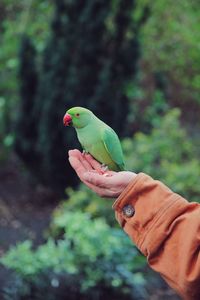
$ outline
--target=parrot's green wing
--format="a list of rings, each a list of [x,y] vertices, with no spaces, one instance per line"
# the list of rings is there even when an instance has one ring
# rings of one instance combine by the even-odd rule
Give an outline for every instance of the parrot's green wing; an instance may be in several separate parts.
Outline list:
[[[103,133],[103,142],[105,147],[111,158],[118,166],[120,170],[124,170],[124,162],[122,150],[120,142],[118,137],[114,130],[111,129],[113,128],[106,128]]]

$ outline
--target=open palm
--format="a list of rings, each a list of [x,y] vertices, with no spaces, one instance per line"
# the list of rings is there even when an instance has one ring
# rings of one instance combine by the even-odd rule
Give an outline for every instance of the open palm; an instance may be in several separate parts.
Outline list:
[[[71,165],[74,169],[82,182],[83,182],[90,188],[100,196],[110,198],[117,198],[131,181],[135,178],[136,174],[132,172],[128,171],[115,172],[108,170],[102,173],[101,164],[94,159],[90,154],[82,154],[79,150],[75,149],[69,151],[69,161]]]

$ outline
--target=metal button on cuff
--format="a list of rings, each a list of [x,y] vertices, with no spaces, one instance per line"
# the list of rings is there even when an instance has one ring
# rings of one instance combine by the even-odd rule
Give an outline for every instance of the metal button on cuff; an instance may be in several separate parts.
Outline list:
[[[122,210],[123,214],[127,217],[131,217],[135,214],[135,210],[132,205],[128,204],[129,205],[125,205]]]

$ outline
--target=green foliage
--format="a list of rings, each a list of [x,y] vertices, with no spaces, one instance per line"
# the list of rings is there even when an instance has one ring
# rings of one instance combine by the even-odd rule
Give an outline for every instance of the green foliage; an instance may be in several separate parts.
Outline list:
[[[19,85],[18,75],[19,59],[18,55],[21,38],[23,34],[27,34],[32,37],[34,37],[34,42],[38,53],[40,54],[44,47],[44,44],[49,32],[48,23],[52,9],[52,5],[49,0],[27,1],[22,1],[2,0],[0,4],[0,45],[1,43],[0,52],[0,161],[3,162],[8,158],[11,151],[12,151],[15,138],[14,129],[15,131],[15,121],[18,115],[19,109],[19,94],[18,83]],[[27,142],[24,141],[23,148]]]
[[[24,296],[34,297],[36,292],[42,295],[45,290],[51,289],[52,282],[52,278],[54,278],[53,284],[56,284],[58,289],[61,278],[65,278],[65,288],[64,292],[68,291],[69,299],[78,299],[73,297],[73,292],[78,296],[83,297],[87,294],[87,299],[97,299],[106,295],[107,292],[116,299],[144,299],[145,292],[144,287],[145,282],[141,272],[144,262],[127,236],[119,229],[114,229],[110,227],[105,223],[104,219],[98,218],[91,220],[88,214],[77,212],[69,212],[66,214],[54,216],[54,223],[58,228],[64,230],[64,234],[63,238],[56,241],[49,239],[46,244],[39,246],[35,251],[31,250],[31,241],[26,241],[12,248],[2,257],[1,262],[10,269],[14,270],[20,283],[19,288],[16,294],[20,296],[23,291]],[[50,299],[56,299],[53,293]],[[43,277],[47,278],[44,284]]]
[[[130,101],[130,109],[128,117],[128,123],[129,131],[132,132],[143,131],[141,132],[149,133],[153,126],[159,125],[162,119],[163,115],[167,112],[169,108],[169,104],[167,102],[161,89],[155,89],[149,98],[147,91],[143,88],[139,87],[139,78],[137,78],[137,83],[129,85],[128,84],[126,88],[126,92],[131,100]]]
[[[200,80],[199,76],[200,66],[199,48],[200,40],[200,16],[197,2],[188,0],[178,1],[168,0],[170,1],[160,0],[156,0],[151,3],[149,18],[142,28],[141,35],[141,39],[143,58],[146,63],[146,70],[151,74],[157,74],[166,78],[166,84],[165,91],[169,98],[169,101],[181,107],[187,115],[190,113],[185,105],[197,105],[194,107],[199,107],[199,102]],[[141,10],[147,1],[146,0],[138,1]]]
[[[163,181],[165,183],[174,191],[183,195],[191,201],[199,201],[200,197],[200,188],[198,182],[200,174],[200,163],[198,158],[197,151],[191,139],[186,132],[181,126],[179,119],[180,115],[180,111],[177,109],[173,109],[167,113],[159,123],[155,123],[154,127],[149,135],[140,132],[136,133],[133,139],[125,139],[123,144],[128,165],[130,170],[137,172],[144,172],[159,180]]]
[[[176,75],[187,76],[187,74],[179,73],[183,71],[188,62],[197,62],[197,66],[200,63],[198,54],[198,42],[200,37],[199,32],[199,19],[200,15],[197,11],[197,6],[194,1],[184,0],[180,2],[159,0],[152,2],[151,9],[151,13],[146,23],[143,28],[143,33],[142,37],[143,39],[145,55],[154,59],[150,63],[157,70],[162,70],[166,71],[173,70],[177,72]],[[196,70],[196,67],[192,65],[192,69]],[[189,59],[189,61],[186,60],[186,55]],[[159,36],[159,39],[155,38]],[[151,42],[154,40],[154,44]]]
[[[82,211],[90,215],[92,219],[99,217],[104,218],[106,223],[107,223],[111,226],[115,226],[117,223],[114,217],[112,207],[112,201],[109,199],[103,199],[98,196],[92,191],[83,184],[80,184],[77,190],[68,187],[66,191],[67,195],[67,199],[60,203],[60,205],[56,208],[54,212],[54,217],[51,226],[52,233],[57,234],[56,230],[59,227],[54,222],[57,218],[61,218],[70,212]]]
[[[38,52],[40,53],[44,47],[44,44],[49,34],[48,23],[52,9],[51,1],[47,0],[29,1],[14,1],[2,0],[0,4],[0,45],[1,43],[0,52],[0,119],[0,140],[2,141],[8,136],[13,135],[13,125],[17,111],[17,106],[19,98],[18,93],[18,77],[17,75],[19,63],[18,52],[22,34],[26,34],[34,38],[35,46]],[[5,141],[6,145],[7,141]]]

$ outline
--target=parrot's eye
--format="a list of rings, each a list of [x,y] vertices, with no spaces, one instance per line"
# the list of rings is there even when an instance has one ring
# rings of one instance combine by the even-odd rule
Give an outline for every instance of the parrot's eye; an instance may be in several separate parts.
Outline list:
[[[76,117],[79,117],[81,115],[78,113],[77,112]]]

